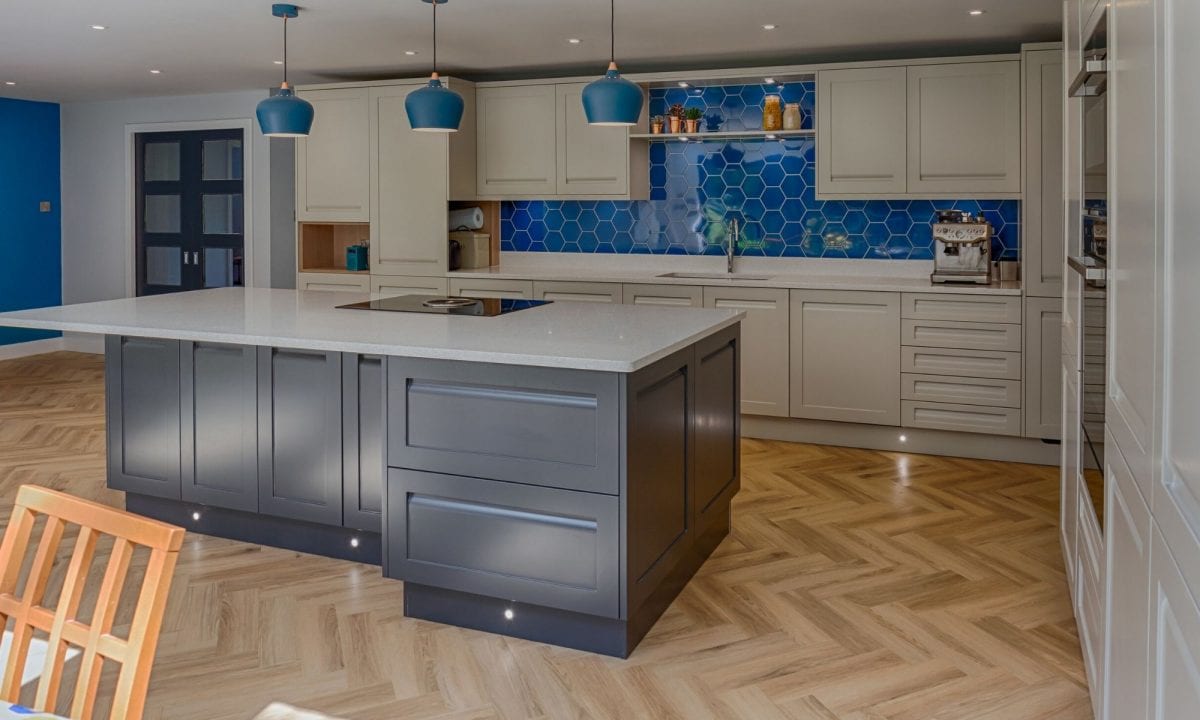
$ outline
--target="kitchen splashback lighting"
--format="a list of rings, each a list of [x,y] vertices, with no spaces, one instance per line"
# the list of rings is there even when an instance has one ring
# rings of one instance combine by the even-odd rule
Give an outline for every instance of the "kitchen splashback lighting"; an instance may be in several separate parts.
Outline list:
[[[641,114],[644,99],[641,87],[621,77],[615,58],[615,0],[610,0],[610,62],[607,72],[603,77],[588,84],[582,94],[582,102],[588,123],[592,125],[611,126],[631,126],[636,124]]]
[[[466,103],[460,94],[442,84],[437,68],[437,6],[448,2],[448,0],[421,0],[433,6],[433,46],[432,71],[428,85],[409,94],[405,100],[405,107],[411,128],[415,131],[428,132],[458,132]]]
[[[310,132],[314,116],[314,107],[305,100],[295,95],[287,79],[287,20],[298,17],[299,11],[298,6],[287,4],[273,4],[272,15],[283,20],[283,80],[277,93],[259,102],[256,109],[256,116],[261,130],[266,137],[306,137]]]

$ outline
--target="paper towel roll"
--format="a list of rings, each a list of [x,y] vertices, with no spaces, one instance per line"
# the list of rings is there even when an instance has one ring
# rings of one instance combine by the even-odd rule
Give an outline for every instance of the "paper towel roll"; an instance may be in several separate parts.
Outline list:
[[[483,227],[484,223],[484,212],[478,207],[449,211],[449,224],[450,231],[461,230],[477,230]]]

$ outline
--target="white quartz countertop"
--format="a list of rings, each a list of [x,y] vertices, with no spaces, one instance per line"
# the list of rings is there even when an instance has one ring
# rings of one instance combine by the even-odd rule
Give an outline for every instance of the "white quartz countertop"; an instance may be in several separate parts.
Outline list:
[[[738,321],[745,315],[741,311],[557,302],[496,317],[453,316],[339,309],[335,306],[366,300],[367,294],[267,289],[224,288],[183,293],[0,313],[0,326],[276,347],[615,372],[633,372]]]
[[[487,268],[460,270],[448,273],[450,279],[488,278],[502,280],[598,282],[796,289],[1007,295],[1020,296],[1020,281],[985,284],[936,284],[931,282],[932,261],[806,259],[739,257],[736,262],[736,274],[730,277],[690,278],[662,277],[671,272],[725,275],[726,259],[720,256],[607,255],[600,254],[519,253],[502,253],[500,265]]]

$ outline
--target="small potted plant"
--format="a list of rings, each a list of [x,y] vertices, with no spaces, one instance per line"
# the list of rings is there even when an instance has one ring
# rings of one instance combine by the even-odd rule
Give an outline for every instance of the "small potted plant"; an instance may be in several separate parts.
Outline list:
[[[664,117],[660,115],[655,115],[651,120],[651,132],[654,134],[662,134],[665,122]]]
[[[698,132],[700,120],[704,117],[702,108],[692,107],[685,110],[686,133],[694,133]]]
[[[684,110],[683,105],[679,103],[675,103],[670,107],[668,115],[669,117],[669,127],[671,133],[678,133],[682,130],[684,115]]]

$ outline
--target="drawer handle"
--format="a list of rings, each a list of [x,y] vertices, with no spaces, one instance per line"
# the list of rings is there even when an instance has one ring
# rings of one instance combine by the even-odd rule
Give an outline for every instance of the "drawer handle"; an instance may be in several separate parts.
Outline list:
[[[409,497],[409,506],[417,506],[446,511],[523,521],[592,532],[597,532],[597,521],[570,517],[544,514],[504,507],[467,502],[414,494]]]
[[[597,409],[598,401],[596,396],[562,393],[554,393],[529,390],[483,386],[474,386],[409,380],[409,392],[447,397],[457,397],[525,403],[589,409]]]

